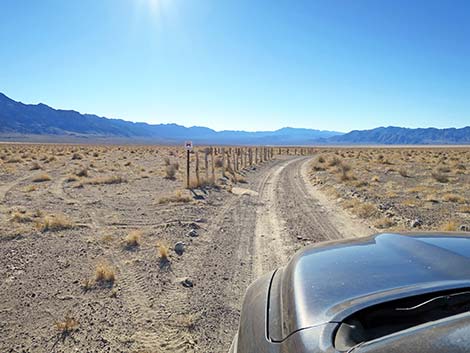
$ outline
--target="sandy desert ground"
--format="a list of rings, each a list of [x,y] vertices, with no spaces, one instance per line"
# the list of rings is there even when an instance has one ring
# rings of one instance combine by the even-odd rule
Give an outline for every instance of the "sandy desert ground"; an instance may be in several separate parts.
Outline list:
[[[237,327],[242,298],[248,284],[261,274],[284,264],[295,251],[304,246],[318,241],[368,235],[382,229],[432,229],[458,227],[469,223],[469,149],[318,149],[311,151],[280,150],[281,154],[238,170],[222,174],[221,161],[215,158],[215,185],[201,160],[201,180],[191,182],[196,186],[192,192],[185,189],[185,151],[176,147],[120,146],[0,145],[0,352],[227,352]]]
[[[313,184],[317,186],[340,206],[350,211],[353,216],[360,218],[373,225],[379,230],[406,231],[470,231],[470,147],[430,147],[404,148],[350,148],[320,149],[311,166],[310,177]]]

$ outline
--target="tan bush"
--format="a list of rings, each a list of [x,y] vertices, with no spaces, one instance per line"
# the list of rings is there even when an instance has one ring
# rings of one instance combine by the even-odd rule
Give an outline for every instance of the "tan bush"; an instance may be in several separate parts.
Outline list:
[[[170,180],[174,180],[175,178],[176,173],[176,169],[174,165],[167,165],[165,169],[165,178]]]
[[[70,229],[74,228],[74,224],[67,216],[60,214],[53,215],[46,215],[42,221],[38,223],[38,227],[42,232],[51,231],[53,232],[63,230]]]
[[[41,182],[50,181],[51,179],[51,177],[46,173],[44,173],[37,176],[32,179],[33,182]]]
[[[124,243],[125,241],[125,246],[130,248],[133,247],[139,246],[143,235],[143,231],[141,230],[132,230],[126,237]]]
[[[465,198],[459,195],[455,194],[450,194],[450,193],[442,196],[442,200],[444,201],[458,203],[465,203]]]
[[[95,281],[100,284],[111,284],[115,282],[116,278],[116,274],[115,270],[109,263],[105,262],[99,262],[96,267],[95,272]]]
[[[174,195],[166,196],[165,196],[161,198],[157,201],[158,204],[177,203],[186,203],[191,201],[192,199],[191,197],[187,195],[183,195],[182,191],[178,190],[179,191],[176,191]]]
[[[440,230],[443,231],[457,231],[458,229],[459,224],[454,220],[449,220],[451,221],[447,221],[442,224],[441,223]]]
[[[62,321],[55,322],[56,329],[64,336],[70,334],[73,330],[77,329],[79,324],[77,320],[76,320],[69,314],[67,315],[66,315],[64,320]]]

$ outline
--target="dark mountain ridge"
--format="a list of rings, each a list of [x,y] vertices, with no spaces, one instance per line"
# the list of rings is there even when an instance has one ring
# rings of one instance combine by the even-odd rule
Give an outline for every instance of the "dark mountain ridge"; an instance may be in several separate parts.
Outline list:
[[[188,139],[198,143],[241,144],[307,144],[316,139],[329,137],[342,134],[338,132],[307,129],[285,128],[274,131],[264,131],[254,132],[225,130],[218,132],[209,128],[196,126],[188,128],[177,124],[159,124],[135,123],[119,119],[110,119],[90,114],[84,114],[71,110],[56,110],[44,104],[31,105],[17,102],[0,93],[0,135],[6,136],[12,135],[70,136],[103,139],[125,139],[158,143],[180,143]]]

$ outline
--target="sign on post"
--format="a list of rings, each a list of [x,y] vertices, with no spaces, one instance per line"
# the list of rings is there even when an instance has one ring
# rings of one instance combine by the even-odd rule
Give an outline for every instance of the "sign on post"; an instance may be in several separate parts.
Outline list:
[[[190,152],[191,152],[193,148],[193,144],[192,141],[185,141],[185,148],[187,152],[187,166],[186,170],[187,174],[186,186],[189,190],[190,184]]]

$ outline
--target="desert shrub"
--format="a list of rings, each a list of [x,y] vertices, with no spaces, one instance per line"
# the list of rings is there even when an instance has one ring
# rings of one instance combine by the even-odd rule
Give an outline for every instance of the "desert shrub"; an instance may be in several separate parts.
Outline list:
[[[24,191],[28,193],[31,192],[35,191],[39,188],[35,185],[30,185],[26,187],[25,187]]]
[[[459,195],[455,194],[449,194],[451,193],[443,195],[442,199],[443,201],[459,203],[465,203],[465,198]]]
[[[30,170],[37,170],[41,169],[41,167],[38,162],[33,162],[31,165]]]
[[[437,172],[442,173],[449,173],[451,171],[449,167],[447,166],[441,166],[437,168]]]
[[[399,170],[399,174],[403,177],[407,177],[405,178],[409,177],[408,171],[404,168],[400,168]]]
[[[96,177],[82,182],[83,185],[89,184],[90,185],[100,185],[115,184],[126,183],[126,179],[122,178],[124,177],[111,175],[111,176]]]
[[[442,231],[457,231],[458,229],[459,224],[454,220],[449,220],[451,221],[447,221],[441,224],[440,229]]]
[[[348,173],[351,169],[351,166],[348,164],[342,163],[339,165],[339,169],[341,173],[341,179],[342,181],[346,181],[350,179]]]
[[[357,206],[352,209],[352,212],[362,218],[370,218],[374,216],[377,212],[376,208],[373,204],[369,203],[359,203]]]
[[[52,231],[52,232],[74,228],[74,224],[67,216],[60,214],[54,215],[48,215],[44,217],[44,219],[40,222],[38,224],[39,229],[43,232]]]
[[[11,214],[10,222],[19,223],[28,223],[33,221],[32,217],[25,212],[15,211],[14,210]]]
[[[192,199],[191,197],[187,195],[183,195],[181,191],[179,190],[177,191],[176,191],[174,195],[169,196],[165,196],[161,198],[157,201],[158,204],[177,203],[186,203],[191,201]]]
[[[41,182],[50,181],[51,179],[51,177],[46,173],[44,173],[37,176],[32,179],[33,182]]]
[[[384,229],[389,228],[395,225],[395,224],[390,218],[386,217],[383,217],[379,219],[374,223],[375,228]]]
[[[105,262],[99,262],[96,267],[95,272],[95,281],[100,284],[112,284],[114,283],[116,279],[116,275],[115,270],[109,263]]]
[[[341,164],[341,160],[337,157],[335,156],[328,162],[328,166],[332,167],[337,166],[339,166]]]
[[[17,163],[21,163],[21,159],[16,157],[12,157],[14,158],[10,158],[7,162],[8,163],[12,163],[10,164]]]
[[[84,167],[80,169],[75,172],[75,175],[79,177],[88,177],[88,168]]]
[[[169,248],[166,244],[159,242],[156,245],[159,259],[161,260],[159,261],[168,261],[169,255]]]
[[[73,318],[70,314],[67,314],[64,319],[63,321],[59,321],[55,322],[56,329],[60,332],[61,335],[65,336],[70,334],[73,330],[77,329],[77,328],[79,324],[77,320]]]
[[[165,178],[170,180],[174,180],[176,175],[176,167],[175,169],[174,165],[167,165],[165,169]]]
[[[140,230],[132,230],[126,237],[124,241],[126,247],[130,248],[134,247],[139,246],[143,235],[143,232]]]
[[[445,183],[449,182],[449,178],[444,174],[441,173],[437,171],[436,171],[432,173],[432,177],[437,181],[441,183]]]

